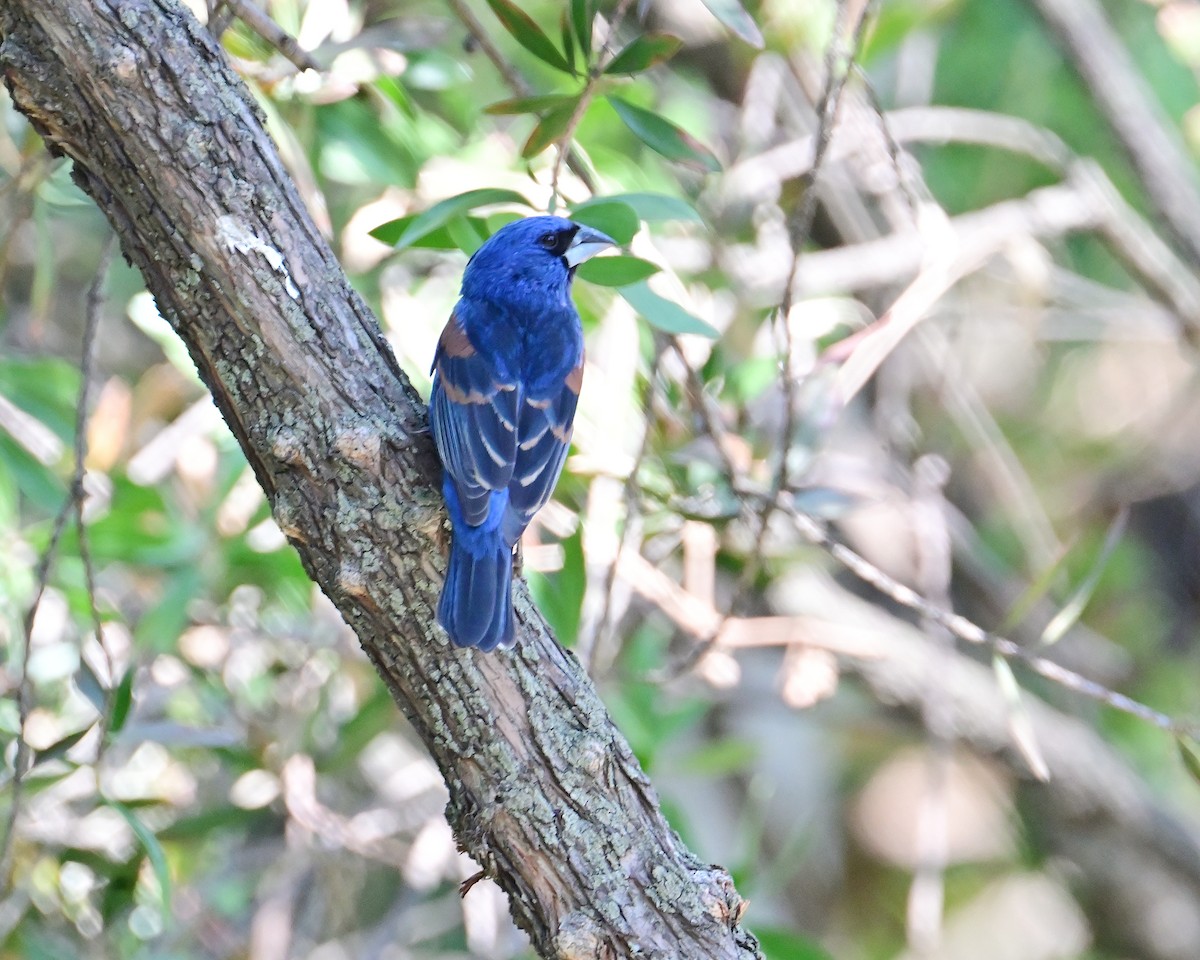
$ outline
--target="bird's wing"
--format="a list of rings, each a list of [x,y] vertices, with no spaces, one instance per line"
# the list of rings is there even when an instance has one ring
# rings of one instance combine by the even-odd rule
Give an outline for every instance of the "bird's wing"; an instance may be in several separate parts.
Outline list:
[[[518,443],[515,467],[509,487],[509,500],[505,521],[506,534],[512,539],[519,535],[535,514],[550,498],[568,452],[576,407],[582,382],[584,362],[581,352],[577,365],[568,372],[557,387],[544,396],[526,395],[521,402],[517,429]]]
[[[506,488],[511,480],[518,457],[517,434],[521,393],[518,383],[499,377],[494,363],[475,349],[456,314],[452,314],[440,338],[433,365],[435,376],[431,402],[431,417],[439,454],[446,469],[455,482],[464,518],[469,525],[478,526],[487,520],[492,492]]]

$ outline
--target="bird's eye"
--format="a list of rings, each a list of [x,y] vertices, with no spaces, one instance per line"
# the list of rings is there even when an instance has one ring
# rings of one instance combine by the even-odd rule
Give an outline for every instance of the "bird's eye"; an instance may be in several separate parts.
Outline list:
[[[558,238],[556,234],[552,233],[547,233],[538,238],[538,242],[541,246],[547,249],[554,249],[558,243]]]

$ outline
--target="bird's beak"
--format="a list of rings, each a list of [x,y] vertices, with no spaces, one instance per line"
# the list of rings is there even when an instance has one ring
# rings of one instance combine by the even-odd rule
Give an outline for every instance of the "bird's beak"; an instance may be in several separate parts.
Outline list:
[[[587,226],[580,225],[571,243],[564,254],[564,258],[570,268],[575,268],[580,264],[606,248],[616,245],[614,240],[603,233]]]

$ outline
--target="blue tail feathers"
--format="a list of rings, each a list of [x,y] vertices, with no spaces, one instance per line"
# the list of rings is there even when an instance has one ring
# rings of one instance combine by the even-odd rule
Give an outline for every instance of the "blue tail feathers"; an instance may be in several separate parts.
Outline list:
[[[453,537],[446,576],[437,612],[437,619],[455,644],[462,647],[477,647],[484,651],[512,644],[514,637],[514,618],[511,595],[513,565],[511,545],[506,542],[499,528],[507,503],[506,492],[494,493],[488,519],[481,526],[471,526],[461,519],[456,493],[446,490],[447,503],[453,523]]]

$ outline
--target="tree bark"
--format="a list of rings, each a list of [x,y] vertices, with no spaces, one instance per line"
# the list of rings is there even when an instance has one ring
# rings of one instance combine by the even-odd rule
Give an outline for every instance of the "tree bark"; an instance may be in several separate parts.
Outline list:
[[[702,863],[684,847],[661,815],[653,789],[576,660],[557,645],[522,585],[516,591],[518,643],[512,652],[487,655],[454,649],[435,623],[434,608],[444,569],[444,519],[436,483],[439,471],[422,404],[301,202],[263,127],[262,117],[209,34],[175,0],[0,0],[0,65],[13,98],[54,152],[72,158],[75,179],[108,216],[129,259],[140,268],[160,310],[180,334],[309,573],[337,606],[440,767],[451,792],[447,814],[460,844],[509,895],[513,915],[543,957],[744,958],[759,956],[755,939],[737,925],[744,907],[724,869]]]

